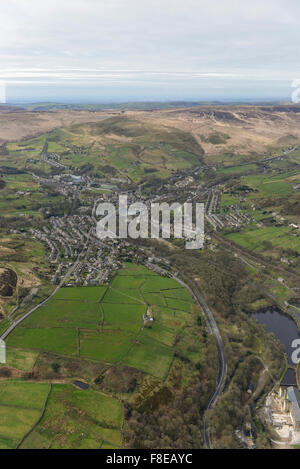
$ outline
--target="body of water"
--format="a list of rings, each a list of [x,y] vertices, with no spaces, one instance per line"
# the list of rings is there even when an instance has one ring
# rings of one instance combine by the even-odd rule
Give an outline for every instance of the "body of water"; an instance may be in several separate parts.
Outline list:
[[[292,348],[292,344],[295,339],[300,339],[300,333],[294,320],[289,316],[283,312],[278,308],[274,307],[270,307],[253,314],[252,316],[261,324],[265,325],[268,332],[273,333],[277,339],[281,342],[288,357],[289,365],[295,365],[291,359],[292,353],[296,349]]]
[[[72,382],[74,383],[73,384],[83,390],[88,390],[90,388],[89,384],[85,383],[81,381],[76,380]]]

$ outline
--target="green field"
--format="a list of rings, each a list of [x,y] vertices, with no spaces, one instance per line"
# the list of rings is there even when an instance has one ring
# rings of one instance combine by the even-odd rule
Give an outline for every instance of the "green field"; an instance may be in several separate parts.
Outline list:
[[[104,362],[132,366],[161,379],[166,376],[173,358],[175,338],[179,331],[192,321],[193,314],[198,310],[188,292],[174,280],[160,276],[141,266],[127,264],[113,279],[109,285],[98,287],[69,287],[60,289],[55,296],[24,321],[8,336],[7,343],[12,350],[16,347],[28,350],[29,353],[40,351],[56,353],[61,355],[87,358]],[[150,327],[144,327],[143,316],[149,310],[154,319]]]
[[[75,389],[72,385],[56,384],[52,386],[47,402],[44,414],[38,424],[26,437],[20,446],[23,449],[45,449],[49,448],[58,449],[70,449],[74,448],[78,449],[82,448],[87,449],[98,449],[107,444],[111,444],[115,448],[122,447],[122,440],[121,429],[123,417],[123,412],[121,403],[117,400],[93,390],[82,391]],[[17,423],[16,433],[23,431],[22,425]],[[36,384],[31,384],[35,389],[39,386]]]
[[[243,174],[247,173],[249,171],[254,171],[257,169],[257,165],[255,164],[247,164],[249,165],[243,164],[245,165],[240,165],[227,167],[221,168],[217,170],[217,173],[222,174],[230,174],[235,175],[240,173]]]
[[[6,364],[0,364],[0,367],[9,366],[16,369],[24,371],[31,371],[37,359],[39,352],[37,351],[26,350],[13,347],[7,347],[6,354]]]
[[[88,301],[93,302],[99,302],[103,296],[106,291],[106,286],[100,286],[96,288],[95,287],[73,288],[66,287],[59,289],[55,296],[55,299],[68,300],[82,300],[86,302]]]
[[[227,207],[232,205],[236,205],[239,201],[236,197],[232,196],[229,194],[222,194],[220,204],[221,207]]]
[[[20,447],[24,449],[35,448],[98,448],[108,445],[117,448],[122,446],[122,439],[121,430],[123,419],[123,412],[122,405],[118,400],[105,395],[91,389],[86,391],[77,390],[73,386],[64,384],[55,384],[30,382],[14,380],[0,381],[0,449],[6,449]]]
[[[11,380],[0,382],[0,449],[14,448],[19,444],[21,440],[36,424],[41,417],[50,388],[50,384],[44,383],[34,383]]]
[[[292,249],[296,253],[300,253],[300,240],[299,233],[289,225],[292,222],[297,225],[299,218],[297,210],[299,197],[299,192],[292,187],[300,181],[300,176],[299,169],[285,169],[284,172],[278,168],[273,167],[277,161],[272,163],[272,169],[263,173],[250,175],[241,177],[239,183],[249,187],[254,191],[243,194],[243,201],[241,202],[244,212],[251,216],[255,222],[240,228],[239,230],[224,234],[227,238],[243,247],[253,251],[275,252],[276,250],[281,256],[280,250]],[[223,194],[221,200],[221,206],[225,207],[231,204],[234,198],[228,194]]]
[[[47,198],[40,184],[29,174],[24,173],[22,174],[5,175],[4,180],[6,184],[3,190],[1,190],[0,211],[0,216],[5,217],[20,216],[25,217],[30,215],[36,218],[41,218],[41,215],[38,210],[39,208],[48,204],[61,203],[63,200],[62,196],[57,194]]]
[[[300,239],[296,237],[289,234],[292,229],[286,226],[278,227],[265,227],[261,228],[257,227],[254,228],[248,227],[241,231],[229,234],[225,236],[232,241],[248,249],[256,251],[263,250],[264,248],[263,241],[270,241],[274,247],[285,248],[291,248],[296,251],[300,253]]]
[[[250,198],[265,197],[282,196],[286,196],[292,194],[292,187],[291,183],[286,179],[291,176],[291,173],[275,174],[263,174],[246,176],[241,178],[242,183],[248,185],[253,189],[257,191],[250,196]]]

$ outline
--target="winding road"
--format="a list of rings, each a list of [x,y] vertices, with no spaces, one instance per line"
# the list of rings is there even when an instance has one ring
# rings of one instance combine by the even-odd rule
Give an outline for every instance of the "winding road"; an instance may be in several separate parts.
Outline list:
[[[10,326],[0,337],[0,339],[5,340],[10,333],[22,322],[35,311],[49,301],[64,284],[66,278],[71,274],[78,264],[80,260],[77,260],[69,269],[60,283],[49,296],[29,311],[17,320],[13,322]]]
[[[10,333],[22,322],[35,311],[42,306],[48,302],[64,284],[66,279],[70,276],[73,271],[75,270],[84,254],[86,248],[88,244],[89,239],[91,232],[89,232],[87,240],[81,252],[78,256],[75,262],[68,270],[59,284],[50,295],[37,305],[18,319],[11,324],[0,337],[0,339],[5,340]]]
[[[204,313],[209,326],[212,333],[215,337],[218,349],[219,355],[219,370],[217,379],[216,383],[216,387],[213,393],[210,397],[207,405],[204,414],[203,437],[206,448],[211,449],[211,443],[209,433],[209,428],[206,416],[207,411],[211,409],[221,394],[224,388],[226,380],[227,372],[227,361],[223,341],[219,330],[215,320],[212,313],[205,300],[203,296],[200,292],[197,286],[193,284],[192,288],[176,277],[173,277],[180,283],[184,285],[187,289],[193,293],[193,296],[196,300],[201,309]]]
[[[194,282],[187,278],[188,284],[185,282],[175,274],[174,274],[162,269],[168,276],[170,276],[188,290],[193,298],[194,298],[200,309],[203,313],[209,330],[215,337],[219,354],[219,370],[215,389],[208,401],[204,414],[203,437],[206,448],[211,449],[211,443],[209,433],[209,428],[206,416],[207,411],[211,409],[224,389],[227,375],[227,361],[223,341],[218,327],[212,313],[198,287]]]

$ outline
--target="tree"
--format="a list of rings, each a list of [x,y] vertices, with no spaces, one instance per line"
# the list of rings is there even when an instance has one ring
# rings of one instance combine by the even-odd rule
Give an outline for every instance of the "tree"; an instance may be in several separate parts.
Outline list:
[[[55,362],[54,361],[51,365],[52,368],[55,373],[58,373],[61,367],[61,365],[59,363]]]

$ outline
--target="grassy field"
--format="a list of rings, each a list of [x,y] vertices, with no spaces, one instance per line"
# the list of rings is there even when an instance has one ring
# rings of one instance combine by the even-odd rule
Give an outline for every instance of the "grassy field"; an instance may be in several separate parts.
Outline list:
[[[6,352],[6,364],[0,364],[0,367],[9,366],[17,369],[23,371],[30,371],[32,370],[37,359],[40,351],[35,351],[27,350],[19,348],[11,347],[7,347]]]
[[[250,198],[265,197],[282,196],[286,196],[292,194],[292,187],[291,182],[287,180],[291,175],[291,173],[287,173],[281,174],[276,173],[274,174],[262,174],[246,176],[241,178],[242,183],[247,185],[257,191],[250,196]]]
[[[251,250],[264,250],[263,241],[270,241],[274,247],[292,248],[298,252],[300,252],[300,239],[289,235],[289,232],[292,232],[290,228],[285,226],[279,227],[272,226],[261,228],[257,227],[253,228],[247,228],[241,231],[242,232],[231,233],[227,235],[227,238],[233,241],[242,246]]]
[[[259,251],[266,253],[266,246],[264,245],[264,241],[271,242],[271,246],[267,248],[269,252],[270,250],[291,249],[300,255],[300,238],[293,235],[293,232],[291,228],[286,226],[259,227],[250,228],[248,227],[239,232],[230,233],[226,235],[227,238],[243,247],[253,251]]]
[[[272,169],[267,172],[259,174],[244,176],[240,178],[240,184],[252,188],[253,192],[243,194],[245,198],[242,204],[243,210],[254,219],[254,223],[242,227],[239,231],[228,233],[225,236],[232,241],[250,250],[267,252],[273,255],[278,254],[282,256],[282,250],[292,250],[296,253],[300,253],[300,239],[298,231],[289,226],[290,223],[298,224],[299,219],[297,208],[299,201],[299,193],[294,187],[300,180],[300,176],[299,169],[283,170],[274,166],[277,161],[272,163]],[[221,206],[225,207],[231,204],[232,198],[227,194],[222,194]]]
[[[226,207],[237,204],[239,201],[237,198],[229,194],[222,194],[220,204],[221,207]]]
[[[218,169],[217,172],[219,174],[229,175],[230,174],[234,175],[239,174],[244,174],[248,172],[249,171],[254,171],[257,169],[257,165],[253,164],[248,164],[250,165],[241,165],[226,167]]]
[[[110,285],[98,287],[73,287],[63,288],[45,305],[36,311],[11,333],[7,340],[11,351],[15,347],[25,349],[30,353],[42,351],[97,360],[105,362],[132,366],[163,380],[168,372],[173,356],[175,339],[178,332],[191,321],[193,313],[197,312],[197,308],[188,293],[174,280],[162,277],[141,266],[127,264],[113,279]],[[144,327],[143,316],[148,310],[154,319],[150,327]]]
[[[115,448],[122,447],[122,440],[121,429],[123,418],[123,412],[121,403],[117,400],[93,390],[82,391],[75,389],[72,385],[56,384],[52,387],[47,403],[45,412],[40,422],[24,440],[20,447],[24,449],[38,448],[43,449],[49,448],[58,449],[70,449],[74,448],[78,449],[82,448],[87,449],[98,449],[105,445],[111,445]]]
[[[0,382],[0,449],[14,448],[19,444],[21,440],[34,426],[40,418],[50,389],[50,385],[46,383],[34,383],[11,380]]]
[[[0,208],[0,216],[8,218],[8,217],[19,216],[25,217],[30,215],[36,218],[41,218],[41,213],[37,210],[42,206],[49,204],[59,203],[63,201],[62,195],[54,195],[50,198],[47,198],[39,183],[29,174],[24,173],[22,174],[5,175],[3,179],[6,185],[1,191]]]
[[[51,387],[49,383],[26,382],[18,380],[0,381],[0,449],[12,449],[20,446],[22,449],[69,448],[97,448],[109,446],[117,448],[122,446],[122,438],[121,429],[123,421],[123,410],[120,401],[91,389],[86,391],[78,390],[70,384],[55,384]]]
[[[92,302],[99,302],[103,296],[106,291],[106,286],[100,286],[96,288],[95,287],[75,288],[63,287],[56,293],[55,297],[58,301],[60,299],[63,300],[80,300]]]

